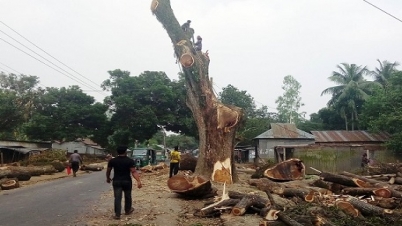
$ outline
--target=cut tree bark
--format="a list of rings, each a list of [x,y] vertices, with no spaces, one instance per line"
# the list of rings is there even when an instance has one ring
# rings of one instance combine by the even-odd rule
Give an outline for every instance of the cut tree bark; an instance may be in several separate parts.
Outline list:
[[[0,188],[3,190],[10,190],[16,188],[20,187],[19,186],[19,183],[17,178],[8,178],[10,179],[3,180],[0,184]]]
[[[210,180],[206,180],[205,178],[198,176],[197,176],[196,176],[174,175],[176,176],[171,177],[167,182],[169,189],[178,194],[189,197],[203,198],[207,195],[213,192],[212,186]]]
[[[325,181],[327,181],[343,185],[353,187],[368,187],[369,185],[362,180],[358,178],[351,178],[346,176],[330,173],[326,172],[322,172],[319,176]]]
[[[258,196],[254,195],[245,195],[233,208],[231,213],[236,216],[240,216],[245,214],[248,208],[251,206],[261,205],[261,200]],[[269,202],[264,205],[269,206],[270,206],[270,204]],[[230,198],[230,195],[229,196]]]
[[[14,170],[7,168],[0,170],[0,179],[5,178],[16,178],[20,181],[26,181],[30,180],[31,176],[30,173],[23,171],[18,170]]]
[[[259,195],[249,194],[240,193],[235,191],[229,191],[228,193],[229,197],[233,199],[237,199],[241,200],[245,197],[248,197],[253,201],[251,206],[253,206],[260,209],[268,207],[271,205],[268,199],[260,196]]]
[[[363,201],[361,201],[355,198],[351,198],[347,200],[350,204],[351,204],[357,209],[364,215],[369,216],[378,216],[378,215],[382,216],[387,215],[391,215],[395,214],[395,212],[389,209],[385,209],[380,207],[369,204]]]
[[[390,184],[385,183],[375,180],[356,175],[345,171],[340,174],[352,177],[357,178],[365,182],[370,184],[372,188],[373,187],[381,188],[383,187],[388,189],[391,191],[392,197],[402,198],[402,192],[393,189],[393,185],[388,185]]]
[[[347,214],[354,217],[359,217],[360,215],[360,214],[359,210],[355,208],[352,204],[346,201],[340,200],[335,202],[335,206],[337,207]]]
[[[264,171],[264,176],[268,178],[273,180],[282,181],[299,180],[304,179],[305,175],[305,167],[303,163],[300,159],[292,158],[279,163],[278,163],[272,167],[269,168]]]
[[[385,188],[360,188],[351,187],[347,188],[344,188],[342,191],[343,194],[348,195],[355,196],[370,195],[374,195],[380,197],[386,198],[390,198],[392,196],[392,192],[389,189]]]
[[[268,190],[275,193],[277,192],[274,192],[284,188],[285,188],[285,186],[279,183],[273,181],[267,178],[262,178],[258,179],[250,179],[248,182],[250,185],[255,186],[260,190],[263,191]]]
[[[273,193],[280,195],[282,195],[286,197],[293,197],[295,196],[303,199],[304,201],[309,202],[313,202],[314,200],[314,191],[311,190],[306,188],[282,188],[284,189],[280,189]]]
[[[272,216],[272,219],[278,219],[278,218],[285,223],[290,226],[304,226],[288,216],[283,212],[280,211],[280,208],[275,201],[272,194],[268,191],[265,191],[266,195],[267,193],[268,198],[271,203],[271,212],[267,214],[270,214],[270,216],[267,216],[266,220],[272,220],[267,218]]]
[[[190,154],[186,153],[181,155],[180,166],[180,170],[189,170],[193,172],[195,171],[196,166],[197,162],[197,158],[193,156]]]
[[[387,198],[377,197],[373,197],[373,199],[368,199],[368,203],[372,205],[378,206],[387,209],[394,209],[398,207],[401,207],[402,203],[402,200],[399,198]]]
[[[151,10],[159,22],[163,25],[173,44],[175,55],[179,61],[184,77],[187,90],[187,95],[186,104],[191,110],[198,129],[200,153],[198,159],[195,173],[211,179],[212,181],[226,183],[232,183],[237,180],[237,176],[235,168],[233,151],[234,149],[236,131],[243,116],[243,112],[241,108],[223,105],[218,99],[214,93],[212,80],[209,76],[209,64],[210,60],[209,55],[200,51],[195,51],[191,42],[181,27],[174,14],[170,4],[170,0],[158,0],[152,3]]]
[[[88,171],[88,170],[91,171],[100,171],[104,169],[104,166],[99,164],[90,164],[88,165],[83,165],[81,166],[81,170]]]

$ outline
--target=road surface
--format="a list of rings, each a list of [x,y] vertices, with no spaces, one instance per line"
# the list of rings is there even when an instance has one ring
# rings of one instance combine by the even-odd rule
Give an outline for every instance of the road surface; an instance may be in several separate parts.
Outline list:
[[[55,180],[13,190],[0,192],[0,226],[50,226],[85,225],[85,222],[77,222],[80,216],[90,213],[92,205],[97,203],[102,193],[110,190],[112,185],[105,183],[105,170],[98,172],[94,172],[90,174],[80,174],[76,177],[68,177]]]

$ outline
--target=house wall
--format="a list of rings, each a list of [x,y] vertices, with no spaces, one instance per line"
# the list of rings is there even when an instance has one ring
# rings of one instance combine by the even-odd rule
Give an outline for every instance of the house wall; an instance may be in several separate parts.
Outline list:
[[[354,172],[361,170],[361,162],[362,154],[366,152],[366,149],[362,146],[350,146],[336,147],[315,146],[313,147],[309,147],[295,148],[293,153],[293,157],[301,159],[305,165],[307,174],[316,174],[317,172],[310,169],[312,167],[320,171],[335,172],[347,171]],[[379,148],[370,151],[369,158],[374,160],[374,162],[395,162],[402,159],[398,156],[394,155],[392,151],[385,150],[384,148]]]
[[[65,142],[60,144],[58,143],[53,143],[52,148],[57,149],[65,150],[70,154],[74,152],[74,150],[77,150],[79,154],[96,155],[104,155],[105,153],[105,151],[103,149],[95,148],[91,146],[88,146],[81,142]]]
[[[289,145],[306,144],[310,144],[314,143],[314,140],[302,139],[259,139],[257,143],[257,149],[259,153],[259,157],[265,159],[275,159],[274,151],[274,147],[280,145]]]

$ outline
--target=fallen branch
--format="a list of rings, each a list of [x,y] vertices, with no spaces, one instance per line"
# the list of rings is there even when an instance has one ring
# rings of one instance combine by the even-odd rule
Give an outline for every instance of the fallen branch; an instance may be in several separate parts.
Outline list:
[[[365,183],[365,181],[358,178],[351,178],[347,176],[340,175],[326,172],[322,172],[319,176],[325,181],[333,182],[339,184],[352,187],[368,187],[367,183]]]
[[[294,220],[288,216],[283,212],[280,212],[278,207],[279,207],[275,202],[275,201],[272,195],[269,191],[265,191],[271,203],[271,210],[275,210],[275,212],[272,212],[273,218],[279,219],[285,223],[290,226],[303,226],[303,225]]]
[[[367,203],[363,201],[361,201],[355,198],[349,198],[347,201],[351,204],[357,209],[364,215],[371,216],[375,216],[379,215],[382,216],[387,215],[391,215],[395,214],[395,212],[389,209],[387,209],[372,205]]]
[[[350,188],[345,188],[342,190],[342,194],[354,196],[369,195],[374,195],[380,197],[386,198],[390,198],[392,196],[392,192],[387,188],[356,188],[348,187]]]
[[[360,176],[359,176],[345,171],[340,174],[344,175],[354,177],[362,180],[366,182],[366,183],[370,183],[372,186],[373,187],[383,187],[388,189],[391,191],[392,197],[402,198],[402,192],[397,191],[390,186],[393,186],[386,183],[383,183],[379,181],[367,178]]]

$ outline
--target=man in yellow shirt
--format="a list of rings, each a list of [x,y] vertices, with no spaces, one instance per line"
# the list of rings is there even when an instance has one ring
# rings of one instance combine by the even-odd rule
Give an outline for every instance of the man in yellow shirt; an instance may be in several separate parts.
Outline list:
[[[169,178],[172,177],[172,174],[175,175],[178,173],[179,168],[180,156],[180,152],[178,150],[178,146],[175,146],[174,150],[170,153],[170,169]]]

